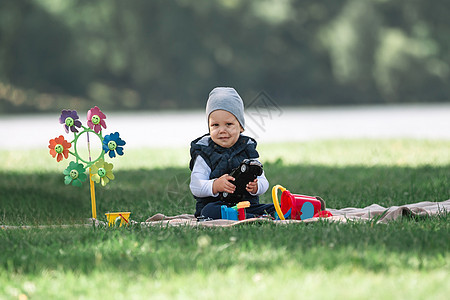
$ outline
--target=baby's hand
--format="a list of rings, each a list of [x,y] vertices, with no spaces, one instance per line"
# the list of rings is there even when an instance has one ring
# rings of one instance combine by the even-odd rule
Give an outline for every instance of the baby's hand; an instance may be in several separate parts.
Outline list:
[[[252,194],[256,194],[258,190],[258,183],[257,185],[258,180],[256,178],[253,182],[249,182],[246,186],[246,190],[250,193]]]
[[[225,174],[220,177],[214,180],[212,190],[213,188],[213,194],[216,194],[220,192],[225,192],[230,193],[228,194],[234,193],[236,186],[230,182],[228,181],[233,181],[236,179],[235,178],[227,174]]]

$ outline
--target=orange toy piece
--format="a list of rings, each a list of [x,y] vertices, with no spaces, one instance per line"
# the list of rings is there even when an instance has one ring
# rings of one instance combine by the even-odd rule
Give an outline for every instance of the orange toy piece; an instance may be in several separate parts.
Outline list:
[[[236,207],[237,209],[250,207],[250,202],[248,201],[242,201],[240,202],[236,205]]]
[[[237,208],[238,214],[238,220],[245,220],[245,208],[250,207],[250,202],[248,201],[240,201],[235,207]]]

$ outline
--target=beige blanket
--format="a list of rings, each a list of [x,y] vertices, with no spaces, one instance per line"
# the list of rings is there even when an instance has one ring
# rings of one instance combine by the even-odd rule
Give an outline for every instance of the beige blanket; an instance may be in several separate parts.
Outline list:
[[[194,215],[189,214],[185,214],[174,216],[168,216],[158,213],[149,218],[144,222],[140,222],[141,226],[153,226],[157,225],[168,226],[178,226],[182,225],[186,226],[227,227],[243,224],[262,222],[272,222],[276,224],[304,223],[315,222],[320,219],[330,221],[344,222],[353,221],[375,221],[378,223],[386,223],[391,220],[395,220],[402,217],[423,217],[436,215],[450,212],[450,199],[442,202],[428,202],[428,201],[405,205],[400,206],[384,207],[377,204],[373,204],[364,208],[327,209],[334,215],[328,218],[313,218],[302,221],[298,220],[278,220],[274,221],[266,218],[254,218],[241,221],[226,220],[222,219],[198,222]]]

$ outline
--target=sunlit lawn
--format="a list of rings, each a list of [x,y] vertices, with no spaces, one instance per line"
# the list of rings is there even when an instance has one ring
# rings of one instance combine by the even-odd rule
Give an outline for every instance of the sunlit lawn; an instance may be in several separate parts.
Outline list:
[[[297,299],[302,297],[348,299],[374,298],[385,299],[445,299],[450,292],[449,279],[450,259],[449,216],[445,213],[438,217],[416,220],[405,219],[385,225],[372,222],[340,224],[322,222],[306,225],[279,226],[271,224],[248,225],[234,228],[144,228],[138,227],[109,229],[88,227],[0,230],[0,298],[14,298],[25,295],[31,299],[115,297],[136,299],[149,298],[284,298]],[[361,207],[376,203],[386,206],[425,201],[442,201],[450,198],[449,186],[450,164],[450,141],[382,140],[338,140],[258,146],[270,185],[281,184],[294,192],[322,196],[330,208]],[[44,150],[30,151],[0,151],[2,162],[0,169],[0,223],[4,225],[84,224],[91,213],[88,184],[78,188],[64,185],[63,172],[69,161],[58,163]],[[188,148],[178,149],[126,149],[124,156],[113,160],[116,179],[105,187],[96,187],[98,217],[102,219],[106,211],[131,210],[133,220],[141,221],[158,212],[170,215],[193,212],[194,202],[189,193]],[[271,202],[270,196],[268,192],[262,198],[262,202]]]

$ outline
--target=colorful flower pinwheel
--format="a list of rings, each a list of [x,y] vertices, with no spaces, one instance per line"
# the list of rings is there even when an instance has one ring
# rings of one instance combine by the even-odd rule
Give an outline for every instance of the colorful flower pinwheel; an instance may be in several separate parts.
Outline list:
[[[103,142],[103,150],[107,153],[109,154],[110,158],[112,158],[116,157],[116,153],[115,152],[116,150],[118,155],[123,155],[123,147],[126,143],[125,141],[121,139],[119,134],[120,133],[116,132],[105,136]]]
[[[114,180],[115,177],[112,171],[113,167],[113,164],[105,162],[104,161],[103,159],[99,159],[95,164],[91,166],[91,175],[92,173],[91,179],[97,183],[101,183],[104,187],[110,180]]]
[[[59,137],[50,140],[48,148],[50,148],[49,152],[52,156],[53,157],[57,156],[57,162],[60,162],[63,158],[67,159],[69,154],[69,148],[71,147],[71,143],[67,142],[61,134]]]
[[[62,110],[61,114],[59,118],[59,122],[64,125],[66,133],[73,132],[75,139],[71,142],[66,141],[62,135],[49,141],[50,154],[57,159],[58,162],[64,158],[68,158],[69,153],[76,157],[76,161],[70,162],[68,167],[64,171],[66,185],[71,184],[75,186],[81,186],[88,176],[85,174],[86,168],[91,168],[92,176],[93,181],[106,185],[109,181],[114,179],[114,174],[112,173],[113,165],[104,162],[104,156],[107,152],[110,158],[115,158],[116,154],[123,155],[123,147],[126,143],[120,136],[118,132],[107,135],[103,138],[101,133],[102,129],[107,127],[105,121],[106,115],[96,106],[88,111],[87,116],[87,121],[88,127],[83,126],[76,111],[74,110]],[[99,138],[102,143],[102,151],[98,157],[91,159],[89,149],[89,160],[82,158],[79,154],[77,148],[77,143],[80,136],[86,132],[89,145],[89,133],[93,134]],[[70,152],[69,149],[74,144],[74,152]],[[81,128],[81,132],[77,129]]]
[[[69,133],[69,129],[73,132],[78,132],[77,126],[79,129],[82,125],[81,121],[77,120],[79,119],[77,112],[74,110],[62,110],[61,117],[60,115],[59,121],[62,125],[63,123],[66,133]]]
[[[87,123],[89,128],[93,129],[96,133],[99,133],[102,129],[102,127],[106,129],[106,124],[104,120],[106,117],[96,105],[95,107],[90,109],[87,114],[87,119],[88,119]]]
[[[62,172],[65,176],[65,184],[67,185],[71,184],[74,186],[81,187],[83,182],[87,179],[87,174],[85,173],[86,169],[84,168],[83,164],[74,162],[75,161],[71,161],[68,167]]]
[[[87,127],[82,124],[76,110],[62,110],[61,114],[59,118],[59,123],[63,125],[66,133],[73,132],[74,138],[70,143],[61,135],[49,141],[50,155],[59,162],[64,158],[67,159],[70,154],[76,157],[76,161],[71,161],[65,170],[63,171],[65,184],[81,187],[88,177],[86,171],[89,167],[90,179],[91,202],[92,208],[92,218],[96,220],[95,190],[95,186],[94,182],[99,183],[104,186],[116,177],[113,173],[113,164],[103,161],[107,152],[110,158],[115,158],[116,154],[123,155],[123,147],[126,143],[120,136],[118,132],[112,133],[103,137],[102,133],[102,129],[106,129],[106,116],[96,105],[87,112]],[[87,140],[88,157],[82,157],[78,151],[78,144],[79,138],[86,133]],[[91,143],[92,137],[100,139],[102,147],[98,157],[91,157]],[[73,146],[73,151],[68,150]]]

